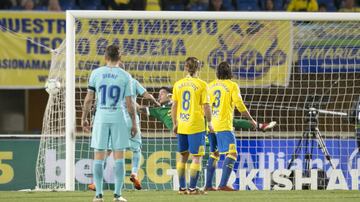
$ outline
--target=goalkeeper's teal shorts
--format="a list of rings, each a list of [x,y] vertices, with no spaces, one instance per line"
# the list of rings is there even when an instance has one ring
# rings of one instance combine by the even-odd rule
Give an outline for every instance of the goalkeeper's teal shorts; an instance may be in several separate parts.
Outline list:
[[[217,146],[220,154],[235,153],[237,153],[236,139],[234,133],[231,131],[223,131],[219,132],[216,132],[216,136]]]
[[[109,144],[111,146],[111,150],[118,151],[124,150],[130,146],[130,143],[129,139],[130,135],[130,129],[131,130],[127,124],[113,123],[94,123],[93,127],[91,143],[91,147],[97,150],[105,150],[110,148],[108,148]]]
[[[131,151],[139,151],[141,150],[142,142],[141,137],[141,133],[139,124],[137,124],[137,130],[138,132],[135,137],[130,137],[130,147],[128,148],[127,149]]]

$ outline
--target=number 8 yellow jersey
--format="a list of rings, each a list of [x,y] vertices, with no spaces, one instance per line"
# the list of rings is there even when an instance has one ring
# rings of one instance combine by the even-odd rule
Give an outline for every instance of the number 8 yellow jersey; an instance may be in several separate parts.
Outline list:
[[[243,102],[238,85],[234,82],[230,80],[213,80],[209,85],[210,104],[212,105],[212,122],[215,132],[226,131],[233,131],[233,122],[234,106],[236,106],[239,111],[243,112],[247,110]]]
[[[209,99],[206,82],[198,78],[194,78],[189,76],[178,81],[174,85],[172,99],[177,102],[177,112],[178,134],[193,134],[205,131],[205,125],[203,105],[209,103]]]

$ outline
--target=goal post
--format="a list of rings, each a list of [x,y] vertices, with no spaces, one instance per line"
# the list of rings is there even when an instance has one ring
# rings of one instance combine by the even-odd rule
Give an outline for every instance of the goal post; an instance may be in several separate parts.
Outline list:
[[[68,10],[66,13],[66,76],[65,80],[66,82],[66,93],[65,91],[66,99],[65,107],[66,111],[66,124],[65,128],[66,134],[66,158],[65,165],[66,163],[65,178],[66,190],[73,191],[75,190],[75,143],[76,139],[75,135],[76,123],[75,115],[76,117],[75,106],[75,95],[74,91],[75,87],[75,74],[76,70],[75,59],[75,19],[73,15]]]
[[[236,189],[267,189],[272,182],[268,182],[265,175],[273,179],[275,172],[280,178],[283,173],[279,170],[286,167],[292,156],[302,132],[307,130],[308,122],[304,119],[309,107],[315,107],[320,115],[319,127],[324,137],[324,143],[330,153],[338,162],[336,169],[342,171],[349,190],[353,174],[348,162],[340,162],[351,157],[353,167],[359,154],[350,153],[355,146],[352,126],[345,121],[344,117],[348,116],[352,103],[360,92],[360,85],[356,79],[360,74],[360,46],[359,33],[354,32],[360,25],[360,13],[307,13],[285,12],[187,12],[101,11],[66,11],[66,46],[59,51],[66,60],[66,73],[58,79],[64,79],[65,94],[65,114],[65,144],[56,149],[45,144],[40,144],[39,155],[45,155],[44,150],[52,151],[65,149],[65,179],[53,186],[41,177],[37,178],[37,186],[53,189],[59,188],[69,190],[86,189],[86,184],[91,183],[91,165],[92,153],[89,146],[89,135],[81,131],[79,120],[89,72],[94,68],[103,65],[103,51],[105,46],[116,42],[124,52],[125,69],[143,84],[149,92],[157,94],[160,87],[165,86],[170,87],[183,76],[183,62],[186,57],[191,56],[199,57],[203,66],[199,76],[207,82],[215,79],[215,66],[224,60],[230,62],[233,69],[234,79],[239,85],[244,99],[252,115],[260,122],[277,121],[278,125],[273,130],[265,134],[244,129],[237,133],[239,157],[233,177]],[[144,137],[141,175],[147,189],[171,189],[176,187],[175,159],[176,145],[170,133],[159,120],[141,114],[141,128]],[[312,146],[315,158],[310,162],[331,174],[329,163],[320,150]],[[111,161],[107,161],[106,176],[107,183],[111,185]],[[44,175],[44,160],[38,162],[37,168],[39,175]],[[51,116],[52,107],[49,107],[49,118],[44,121],[44,125],[49,125],[51,118],[56,119],[59,115]],[[51,137],[40,140],[54,144],[64,144],[63,140],[56,143]],[[300,159],[305,156],[299,155],[294,163],[303,164]],[[252,180],[245,181],[249,175],[257,176]],[[64,157],[56,155],[55,162]],[[143,104],[149,104],[143,100],[138,100]],[[241,179],[248,184],[240,184]],[[112,24],[107,20],[115,20]],[[43,130],[44,135],[49,133]]]

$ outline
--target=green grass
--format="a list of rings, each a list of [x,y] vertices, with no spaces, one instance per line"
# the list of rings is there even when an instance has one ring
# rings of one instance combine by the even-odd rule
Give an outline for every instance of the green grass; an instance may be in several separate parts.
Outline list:
[[[286,202],[297,201],[313,201],[318,202],[322,201],[327,202],[353,202],[360,201],[360,191],[250,191],[228,192],[211,192],[207,195],[195,196],[178,195],[173,191],[124,191],[123,196],[130,202],[208,202],[275,202],[282,201]],[[94,192],[34,192],[7,192],[0,192],[0,202],[25,202],[40,202],[44,201],[57,202],[79,202],[92,201],[94,194]],[[105,194],[105,201],[112,201],[112,193],[108,190]]]

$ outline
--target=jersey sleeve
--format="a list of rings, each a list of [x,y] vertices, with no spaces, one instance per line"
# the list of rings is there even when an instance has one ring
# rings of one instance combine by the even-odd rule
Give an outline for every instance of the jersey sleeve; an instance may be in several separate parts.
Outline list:
[[[234,104],[239,111],[240,112],[245,112],[247,109],[243,101],[242,97],[240,93],[240,90],[237,84],[234,83],[232,93],[232,99]]]
[[[96,76],[95,75],[95,71],[92,71],[89,79],[88,86],[88,91],[96,92],[96,84],[95,80]]]
[[[201,104],[209,104],[210,102],[210,100],[208,92],[208,87],[206,83],[204,83],[203,89],[201,93]]]
[[[136,85],[135,84],[136,88],[136,94],[139,95],[143,95],[146,91],[146,89],[138,82],[140,81],[134,80]]]
[[[126,75],[125,83],[125,87],[124,96],[126,97],[130,96],[134,96],[133,89],[132,91],[131,79],[132,79],[130,75]]]

